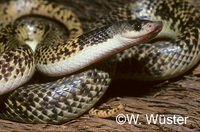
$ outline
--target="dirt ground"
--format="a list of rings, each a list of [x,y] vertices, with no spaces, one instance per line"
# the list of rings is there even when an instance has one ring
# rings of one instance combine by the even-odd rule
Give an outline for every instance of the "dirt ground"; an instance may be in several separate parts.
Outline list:
[[[199,63],[196,67],[184,75],[172,80],[169,80],[157,83],[145,83],[130,81],[125,81],[119,82],[114,81],[109,88],[105,95],[96,105],[96,107],[103,106],[106,104],[110,105],[111,107],[115,107],[121,103],[127,105],[125,111],[121,112],[121,114],[128,115],[126,118],[126,123],[121,125],[117,124],[115,116],[111,118],[107,119],[103,119],[94,117],[90,117],[87,113],[75,119],[61,125],[37,124],[26,124],[9,121],[0,119],[0,131],[25,131],[29,130],[34,131],[200,131],[200,72],[200,67]],[[105,14],[116,7],[125,4],[130,0],[95,0],[64,0],[60,2],[65,3],[74,12],[78,15],[80,19],[83,24],[83,29],[87,30],[89,24],[93,22],[99,16]],[[166,124],[162,124],[163,119],[160,123],[155,123],[148,124],[147,117],[151,116],[152,113],[154,116],[158,115],[164,119],[164,117],[170,117],[182,120],[182,124],[172,123]],[[139,123],[129,123],[128,120],[132,115],[136,116],[139,115]],[[200,9],[200,0],[187,0],[199,9]],[[117,119],[122,120],[123,117]]]

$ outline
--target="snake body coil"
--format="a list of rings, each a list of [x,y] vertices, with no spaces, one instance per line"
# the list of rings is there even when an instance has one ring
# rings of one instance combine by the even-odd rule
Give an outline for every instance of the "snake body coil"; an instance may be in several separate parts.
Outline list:
[[[179,0],[174,1],[172,0],[141,0],[141,1],[133,3],[128,4],[123,7],[116,10],[112,11],[107,15],[99,19],[95,22],[91,28],[95,28],[96,24],[100,27],[105,24],[114,22],[114,21],[122,19],[137,19],[160,20],[163,22],[163,29],[157,37],[162,40],[163,38],[169,40],[165,42],[157,42],[153,45],[150,43],[137,45],[122,52],[117,54],[119,61],[116,76],[125,78],[129,79],[144,80],[160,80],[169,79],[175,77],[184,73],[193,67],[199,60],[199,56],[200,32],[199,28],[200,22],[199,17],[199,13],[190,3]]]
[[[164,26],[162,31],[157,38],[169,37],[172,40],[165,42],[158,42],[154,44],[142,44],[128,49],[117,54],[107,61],[97,63],[71,75],[50,83],[29,85],[20,87],[10,94],[2,96],[1,105],[0,117],[7,119],[29,123],[47,123],[60,124],[76,117],[80,115],[89,109],[102,97],[114,76],[114,74],[118,76],[122,76],[126,78],[135,78],[145,80],[153,80],[168,79],[184,73],[193,67],[197,63],[200,58],[200,30],[199,28],[200,24],[198,11],[188,3],[180,0],[175,1],[171,0],[140,0],[142,1],[127,4],[123,7],[116,9],[106,16],[99,19],[95,22],[91,28],[102,27],[115,21],[135,19],[147,19],[151,20],[162,21]],[[79,21],[74,16],[71,12],[67,15],[65,19],[61,16],[61,12],[69,12],[63,7],[60,11],[60,7],[46,1],[38,1],[33,3],[26,1],[20,1],[20,9],[18,12],[22,16],[28,12],[37,15],[43,14],[41,15],[51,14],[50,18],[56,18],[60,22],[64,24],[66,23],[60,20],[70,19],[70,22],[67,21],[67,27],[74,25],[69,31],[73,38],[77,30],[75,27],[80,27]],[[4,24],[12,21],[17,15],[7,12],[8,9],[6,5],[3,12],[6,14],[1,14],[7,22],[0,24],[1,28],[8,26]],[[29,67],[33,67],[32,70],[34,70],[34,60],[25,60],[23,65],[19,66],[18,71],[22,74],[25,68],[23,66],[27,63]],[[29,56],[33,56],[33,53],[29,50],[24,50]],[[24,54],[20,52],[14,52],[17,54]],[[10,69],[14,69],[12,65]],[[50,8],[43,8],[47,6]],[[20,58],[16,61],[19,62]],[[81,34],[82,32],[77,33]]]

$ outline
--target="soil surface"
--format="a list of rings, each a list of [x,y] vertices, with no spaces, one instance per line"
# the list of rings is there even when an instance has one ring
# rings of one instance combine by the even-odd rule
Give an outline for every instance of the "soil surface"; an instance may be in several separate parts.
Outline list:
[[[0,118],[0,130],[3,131],[25,131],[29,130],[36,131],[200,131],[200,72],[200,68],[199,63],[195,68],[183,75],[175,79],[163,81],[164,82],[155,83],[127,81],[114,81],[111,85],[106,93],[100,101],[96,105],[96,107],[102,107],[105,105],[109,105],[112,107],[116,107],[120,104],[127,104],[125,111],[122,111],[121,114],[127,115],[125,124],[120,125],[116,123],[116,115],[108,119],[103,119],[94,117],[90,117],[87,113],[75,119],[60,125],[38,124],[26,124],[9,121]],[[91,23],[95,21],[97,17],[101,16],[108,13],[111,10],[126,3],[131,0],[72,0],[64,0],[62,1],[58,1],[64,4],[72,10],[80,19],[83,24],[83,29],[86,31]],[[148,124],[147,117],[151,116],[152,114],[161,118],[164,119],[164,117],[176,118],[175,122],[167,124],[165,122],[163,125],[163,120],[160,122]],[[200,0],[187,0],[190,2],[198,9],[200,9]],[[135,122],[129,123],[127,119],[130,119],[131,115],[137,117],[139,114],[139,120],[136,124]],[[179,119],[179,125],[177,122]]]

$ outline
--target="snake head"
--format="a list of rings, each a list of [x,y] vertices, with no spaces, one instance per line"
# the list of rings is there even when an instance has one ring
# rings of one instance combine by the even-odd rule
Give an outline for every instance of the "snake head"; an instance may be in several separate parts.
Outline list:
[[[137,20],[133,20],[127,21],[128,22],[122,24],[121,27],[122,28],[121,31],[121,36],[125,38],[130,39],[136,40],[141,43],[141,42],[145,42],[149,41],[155,37],[162,29],[163,25],[161,21],[155,21],[143,20],[135,19]]]

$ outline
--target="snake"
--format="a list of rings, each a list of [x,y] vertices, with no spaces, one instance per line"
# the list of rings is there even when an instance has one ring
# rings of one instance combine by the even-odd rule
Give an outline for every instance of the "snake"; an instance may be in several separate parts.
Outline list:
[[[95,109],[93,108],[89,111],[89,115],[101,118],[109,118],[116,115],[120,112],[124,110],[126,106],[126,104],[121,104],[119,105],[115,108],[108,109],[104,110]]]
[[[200,26],[199,13],[190,3],[180,0],[149,0],[131,1],[123,6],[117,8],[106,15],[97,19],[90,27],[91,32],[81,35],[82,33],[80,22],[74,14],[63,6],[52,2],[38,0],[33,3],[27,0],[9,2],[3,5],[0,12],[3,17],[0,27],[7,30],[3,32],[4,36],[10,30],[9,26],[9,22],[27,14],[41,15],[49,18],[58,19],[58,22],[67,26],[70,40],[69,45],[81,49],[84,47],[75,44],[85,43],[80,40],[88,39],[92,33],[97,39],[90,38],[88,42],[102,43],[103,36],[97,36],[96,32],[102,32],[105,36],[105,28],[109,29],[107,25],[112,26],[116,21],[120,23],[121,20],[144,21],[148,20],[155,21],[162,21],[163,25],[162,31],[157,35],[155,39],[148,43],[139,44],[120,51],[108,58],[82,68],[77,71],[72,70],[69,74],[55,81],[46,83],[25,85],[20,87],[15,90],[1,96],[0,105],[1,103],[0,117],[5,119],[27,123],[37,123],[60,124],[73,119],[81,115],[87,111],[101,98],[108,88],[111,81],[116,78],[133,79],[145,81],[165,80],[176,77],[183,74],[196,65],[200,57],[199,49],[200,45]],[[23,61],[23,65],[19,65],[16,71],[21,76],[26,73],[24,65],[28,65],[29,69],[34,70],[35,61],[28,59],[27,61]],[[62,53],[56,46],[55,49],[59,51],[43,54],[55,59],[48,60],[43,57],[38,59],[45,63],[48,61],[56,62],[55,54]],[[59,34],[54,26],[40,27],[43,24],[36,24],[36,26],[46,33],[49,28],[53,28],[49,38],[54,38],[54,34]],[[24,45],[19,45],[20,51],[14,52],[18,54],[25,54],[28,56],[33,56],[33,52]],[[39,48],[44,51],[46,47],[44,46],[46,42],[53,41],[53,45],[58,40],[63,42],[65,38],[59,36],[55,40],[48,39],[41,43],[45,43]],[[11,61],[5,55],[4,60]],[[14,40],[10,38],[9,42],[12,43]],[[31,78],[32,74],[24,78]],[[68,22],[63,22],[62,19],[70,21]],[[15,25],[19,28],[21,23]],[[75,53],[73,48],[69,51]],[[13,66],[7,69],[13,70]],[[35,56],[42,56],[41,53]],[[20,9],[17,11],[12,11],[15,9]],[[13,57],[13,52],[9,56]],[[39,68],[42,72],[44,68]],[[9,75],[5,75],[7,80]],[[3,63],[4,67],[8,66]],[[63,12],[66,15],[62,16]],[[32,37],[37,39],[37,36]],[[62,76],[62,73],[57,73]],[[19,38],[25,36],[18,36]],[[1,47],[1,49],[8,47]],[[80,34],[81,36],[76,39]],[[0,70],[4,72],[6,70]],[[50,71],[50,76],[52,76]],[[15,76],[14,78],[19,78]]]

